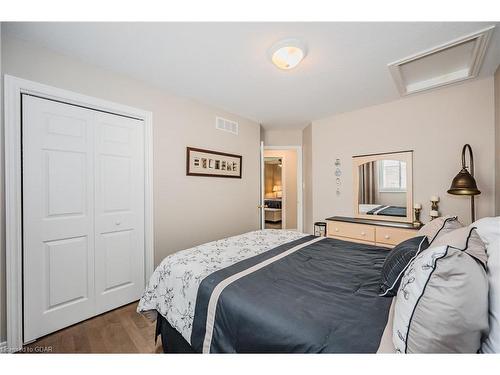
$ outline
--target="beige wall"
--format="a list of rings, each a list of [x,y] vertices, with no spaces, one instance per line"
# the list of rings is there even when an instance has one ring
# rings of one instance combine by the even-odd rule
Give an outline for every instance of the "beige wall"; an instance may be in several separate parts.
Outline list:
[[[266,146],[293,146],[302,144],[302,130],[298,129],[291,130],[263,130],[263,141]]]
[[[495,205],[495,215],[500,216],[500,65],[496,71],[494,76],[495,106],[495,190],[496,194]]]
[[[494,214],[494,92],[493,77],[407,97],[383,105],[374,106],[312,122],[312,180],[313,220],[321,220],[333,215],[353,215],[352,156],[362,154],[406,150],[414,150],[414,198],[424,206],[422,219],[427,222],[430,206],[429,199],[431,195],[441,196],[440,211],[442,215],[449,214],[458,215],[466,224],[470,219],[470,199],[459,196],[452,196],[446,193],[454,176],[459,172],[461,163],[460,156],[462,146],[469,142],[474,150],[477,183],[482,193],[477,199],[477,218]],[[338,157],[342,164],[342,188],[339,197],[335,193],[334,161]]]
[[[400,193],[378,192],[378,195],[376,200],[376,204],[385,205],[401,206],[404,207],[406,206],[406,193]]]
[[[4,38],[2,48],[2,73],[8,74],[135,107],[153,112],[154,168],[155,263],[159,262],[167,255],[179,250],[209,241],[257,229],[259,225],[257,206],[259,202],[259,151],[260,129],[256,123],[226,112],[197,103],[191,100],[176,97],[132,79],[92,66],[16,39]],[[243,179],[191,177],[185,176],[185,146],[194,146],[243,155]],[[215,115],[238,121],[240,126],[238,136],[215,130]],[[0,342],[5,338],[5,319],[1,319]],[[2,251],[2,262],[6,252]],[[5,306],[3,298],[0,305]]]
[[[313,198],[312,179],[313,175],[312,152],[312,125],[309,125],[303,129],[302,137],[303,143],[302,142],[303,152],[303,185],[304,189],[303,202],[303,218],[304,232],[312,234],[313,232]]]
[[[282,184],[284,191],[284,198],[286,221],[285,229],[297,229],[297,152],[294,150],[265,150],[264,155],[266,157],[281,157],[283,161],[284,174],[283,172],[282,177],[283,181],[282,179]]]

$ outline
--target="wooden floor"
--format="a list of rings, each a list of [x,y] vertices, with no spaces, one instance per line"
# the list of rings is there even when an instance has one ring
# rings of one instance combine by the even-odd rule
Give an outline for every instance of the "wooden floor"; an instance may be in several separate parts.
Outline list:
[[[136,312],[137,302],[130,304],[43,337],[23,348],[23,353],[162,353],[160,336],[156,345],[155,343],[155,324]]]

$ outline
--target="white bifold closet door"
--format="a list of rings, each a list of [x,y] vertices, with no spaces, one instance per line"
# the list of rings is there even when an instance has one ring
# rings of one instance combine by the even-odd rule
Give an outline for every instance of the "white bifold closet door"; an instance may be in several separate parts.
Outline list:
[[[23,95],[22,123],[23,181],[23,241],[24,343],[57,330],[138,299],[144,287],[144,129],[142,121],[27,95]]]

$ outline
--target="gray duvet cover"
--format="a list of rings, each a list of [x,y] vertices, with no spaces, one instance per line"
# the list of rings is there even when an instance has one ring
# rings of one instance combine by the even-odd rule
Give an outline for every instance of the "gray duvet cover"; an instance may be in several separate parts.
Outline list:
[[[226,353],[373,353],[377,350],[387,319],[391,299],[378,296],[381,268],[389,249],[328,238],[308,236],[280,246],[212,273],[201,282],[197,296],[190,344],[195,352]]]

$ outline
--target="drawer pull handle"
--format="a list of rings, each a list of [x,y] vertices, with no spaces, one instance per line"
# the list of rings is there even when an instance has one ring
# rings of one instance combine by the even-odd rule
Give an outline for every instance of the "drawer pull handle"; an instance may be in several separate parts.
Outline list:
[[[365,232],[361,232],[361,235],[364,236],[367,234]]]
[[[389,235],[385,235],[385,239],[390,239],[390,236]]]
[[[340,230],[337,228],[335,228],[335,232],[338,232]]]

